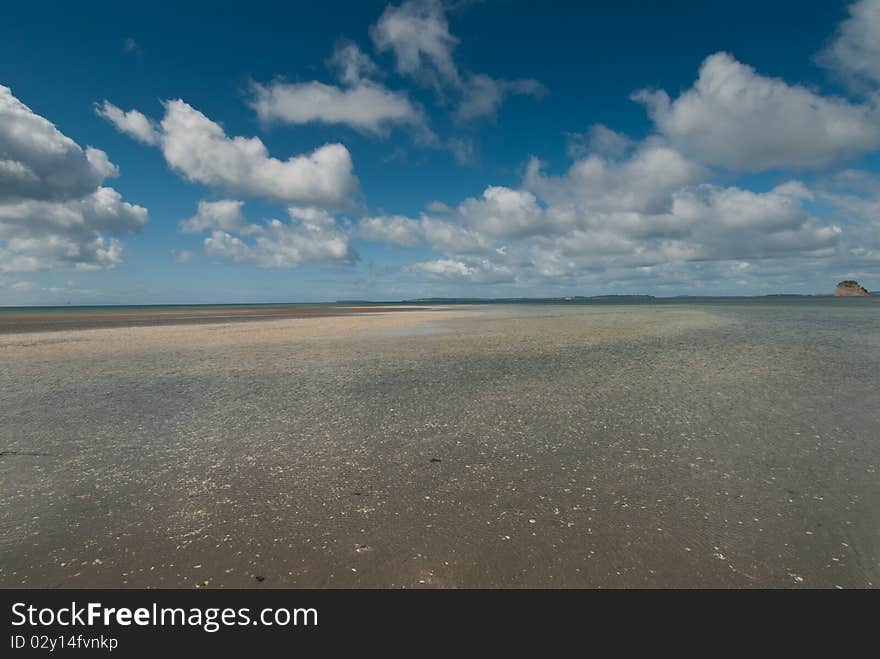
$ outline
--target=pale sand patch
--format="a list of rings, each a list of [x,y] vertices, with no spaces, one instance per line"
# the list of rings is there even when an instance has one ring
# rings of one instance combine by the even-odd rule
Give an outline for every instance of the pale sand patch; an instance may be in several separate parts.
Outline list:
[[[282,342],[292,340],[352,336],[364,333],[402,330],[431,322],[474,315],[474,310],[433,309],[425,311],[387,312],[372,312],[328,317],[252,320],[245,322],[238,322],[122,327],[55,331],[0,335],[0,355],[7,357],[21,357],[63,353],[101,353],[123,350],[194,346],[237,345]]]

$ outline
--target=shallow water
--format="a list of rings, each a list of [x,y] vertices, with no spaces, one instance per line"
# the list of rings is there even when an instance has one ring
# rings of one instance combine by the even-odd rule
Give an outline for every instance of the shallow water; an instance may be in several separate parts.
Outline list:
[[[555,305],[471,307],[472,314],[406,330],[272,342],[114,349],[102,353],[53,350],[4,357],[0,375],[0,585],[7,587],[154,586],[262,587],[685,586],[871,587],[880,584],[880,306],[873,300],[564,306]]]

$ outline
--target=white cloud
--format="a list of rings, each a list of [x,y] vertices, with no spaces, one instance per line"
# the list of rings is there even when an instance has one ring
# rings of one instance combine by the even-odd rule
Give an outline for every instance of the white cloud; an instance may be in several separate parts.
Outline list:
[[[513,271],[505,266],[500,266],[486,259],[473,260],[468,263],[463,261],[448,259],[441,259],[433,261],[420,262],[408,266],[408,270],[443,279],[456,279],[479,284],[495,284],[513,281],[514,277]]]
[[[10,88],[0,85],[0,200],[23,199],[63,200],[79,198],[92,192],[105,178],[117,175],[117,168],[111,164],[103,151],[89,147],[84,150],[71,139],[60,132],[51,122],[36,114],[13,95]]]
[[[337,43],[331,56],[326,63],[336,71],[341,82],[348,85],[355,85],[363,80],[372,78],[379,74],[379,69],[375,62],[355,44],[349,41],[342,41]]]
[[[495,114],[506,96],[517,94],[541,96],[547,92],[540,82],[530,79],[508,80],[495,79],[485,74],[461,71],[455,61],[453,52],[459,40],[450,33],[446,14],[447,6],[439,0],[411,0],[398,6],[388,5],[370,32],[375,46],[381,52],[390,51],[394,54],[397,72],[435,88],[443,98],[450,91],[458,95],[458,105],[454,114],[457,119],[468,120]]]
[[[709,184],[685,185],[669,192],[669,207],[632,207],[623,198],[621,207],[582,205],[574,204],[572,226],[543,242],[541,247],[549,253],[565,256],[563,271],[570,273],[585,267],[613,263],[635,266],[652,266],[672,262],[754,259],[817,253],[834,248],[842,231],[838,226],[821,222],[807,211],[802,204],[812,194],[800,182],[789,182],[763,193]]]
[[[168,165],[189,180],[225,189],[231,192],[262,197],[285,204],[308,204],[331,208],[349,207],[359,186],[348,149],[341,144],[327,144],[308,154],[295,156],[282,160],[270,156],[264,143],[257,137],[228,137],[222,127],[182,100],[165,101],[165,114],[159,126],[159,144]]]
[[[639,143],[600,124],[582,134],[569,135],[569,153],[575,160],[562,175],[548,174],[540,160],[531,159],[520,187],[489,186],[480,197],[466,199],[453,208],[434,201],[420,217],[382,216],[362,220],[358,229],[373,239],[431,248],[439,258],[411,264],[408,273],[455,286],[489,284],[526,290],[600,284],[624,292],[646,285],[656,291],[706,290],[722,285],[725,292],[799,290],[805,277],[880,272],[880,187],[875,176],[850,170],[814,190],[795,178],[764,191],[711,183],[710,164],[744,172],[780,168],[818,168],[880,148],[880,110],[876,94],[859,104],[761,75],[724,52],[705,59],[694,86],[673,100],[664,92],[641,91],[633,96],[647,106],[659,133]],[[455,68],[452,53],[456,40],[436,37],[449,33],[441,4],[423,3],[394,17],[430,23],[428,47],[421,48],[419,30],[397,28],[397,35],[376,43],[394,50],[402,72],[463,89],[469,79]],[[864,35],[875,30],[872,13],[878,3],[856,3],[850,23],[844,25],[832,49],[846,39],[859,43],[862,78],[875,80],[867,66],[877,42]],[[485,84],[486,109],[473,114],[491,114],[494,90]]]
[[[446,259],[442,259],[434,261],[423,262],[412,264],[409,268],[430,274],[442,276],[463,277],[468,278],[476,272],[476,269],[462,262]]]
[[[379,216],[363,218],[359,223],[357,232],[360,237],[368,240],[412,247],[416,247],[422,244],[423,238],[421,226],[418,221],[399,215]]]
[[[877,233],[876,237],[878,246],[880,246],[880,176],[863,171],[855,170],[844,170],[836,174],[822,184],[821,199],[833,205],[852,221],[873,227]]]
[[[72,299],[95,298],[98,294],[96,290],[82,288],[73,281],[68,281],[62,286],[42,286],[34,282],[0,277],[0,293],[6,293],[1,297],[9,304],[56,304],[63,301],[69,304]]]
[[[448,213],[452,210],[449,206],[442,202],[438,200],[434,200],[425,205],[425,210],[432,213],[436,213],[441,214]]]
[[[242,211],[244,202],[237,200],[222,200],[214,202],[199,201],[196,215],[180,222],[179,226],[182,233],[198,234],[206,230],[216,229],[229,232],[246,233],[251,231],[245,220]]]
[[[123,202],[119,193],[111,188],[99,187],[93,193],[78,199],[61,202],[38,200],[16,200],[0,203],[0,239],[9,239],[22,232],[35,236],[61,233],[87,235],[94,231],[119,235],[140,230],[147,220],[147,212],[144,208]]]
[[[240,211],[244,202],[229,200],[218,202],[200,202],[197,215],[181,223],[182,230],[189,232],[210,231],[210,235],[203,240],[206,254],[225,258],[237,263],[249,264],[267,268],[294,268],[305,262],[352,263],[358,260],[358,255],[350,245],[346,234],[340,230],[334,218],[323,209],[304,206],[292,206],[288,208],[289,222],[272,219],[262,224],[248,224]]]
[[[108,238],[95,233],[86,237],[51,234],[38,237],[24,235],[10,238],[5,241],[5,246],[0,246],[0,271],[6,272],[57,269],[91,270],[112,268],[122,262],[122,243],[116,238]]]
[[[849,6],[849,16],[839,27],[835,36],[824,51],[818,57],[819,62],[836,73],[857,88],[875,90],[880,83],[880,0],[859,0]]]
[[[17,291],[28,291],[32,290],[36,287],[32,282],[21,280],[16,280],[0,279],[0,288],[5,288]]]
[[[838,252],[844,233],[841,227],[812,215],[805,205],[817,200],[814,192],[795,179],[763,192],[703,183],[709,172],[655,138],[629,147],[627,156],[613,157],[591,153],[577,161],[561,176],[547,175],[537,161],[530,163],[521,188],[490,186],[481,196],[467,199],[454,208],[433,206],[443,212],[414,219],[398,216],[380,216],[361,220],[359,231],[373,239],[431,248],[442,257],[413,264],[407,271],[437,279],[484,284],[502,284],[522,287],[575,285],[607,276],[630,278],[635,270],[648,268],[655,273],[679,263],[675,272],[732,273],[745,277],[738,267],[699,265],[783,259],[828,259]]]
[[[398,215],[374,216],[361,219],[355,231],[356,236],[367,240],[411,247],[428,246],[440,252],[458,254],[481,254],[491,249],[492,239],[488,236],[462,225],[460,215],[447,218],[423,214],[418,220]],[[449,210],[440,212],[445,214]]]
[[[103,151],[90,147],[84,150],[47,120],[36,114],[14,96],[8,87],[0,86],[0,271],[30,271],[57,268],[91,269],[112,267],[121,262],[122,245],[118,237],[127,233],[139,232],[147,220],[147,209],[122,201],[121,195],[112,188],[101,186],[103,179],[118,175],[118,170]]]
[[[381,134],[387,132],[388,127],[395,124],[420,125],[425,123],[424,113],[412,103],[405,93],[391,91],[380,85],[366,80],[355,83],[352,87],[342,88],[315,81],[300,83],[286,83],[277,81],[267,85],[254,84],[255,98],[252,105],[262,121],[280,121],[291,124],[323,123],[330,124],[343,124],[368,133]]]
[[[422,109],[412,102],[406,93],[392,91],[369,78],[379,73],[375,63],[352,42],[342,42],[337,45],[327,64],[338,72],[343,87],[331,85],[316,81],[297,83],[275,81],[267,85],[253,84],[254,98],[251,103],[262,122],[279,121],[291,124],[323,123],[347,125],[357,130],[377,135],[386,134],[392,125],[405,125],[418,128],[423,141],[432,142],[436,140],[428,127],[428,121]]]
[[[125,112],[105,99],[102,104],[95,104],[95,110],[98,115],[108,120],[121,132],[139,141],[149,145],[158,145],[161,138],[160,131],[156,123],[137,110],[132,110]]]
[[[360,237],[370,240],[408,246],[418,246],[426,244],[439,251],[461,254],[482,253],[490,249],[494,239],[521,238],[532,235],[552,233],[556,230],[551,224],[552,220],[538,204],[534,195],[527,191],[497,186],[489,186],[480,198],[467,198],[455,210],[437,202],[430,205],[433,210],[422,214],[418,220],[398,215],[366,217],[359,222],[357,232]]]
[[[536,197],[531,192],[498,186],[491,186],[484,190],[482,197],[477,199],[467,199],[457,208],[457,213],[463,223],[478,232],[494,238],[520,238],[532,235],[554,232],[554,228],[550,226],[542,208],[538,205]]]
[[[456,217],[446,218],[436,218],[425,216],[421,219],[420,224],[426,243],[434,249],[446,253],[461,255],[470,254],[482,254],[492,249],[492,238],[460,224]]]
[[[738,170],[755,171],[784,167],[807,168],[824,166],[836,160],[849,158],[880,147],[880,112],[876,105],[858,105],[839,98],[821,96],[800,85],[790,85],[781,79],[764,77],[726,53],[716,53],[703,61],[696,84],[673,101],[664,91],[640,91],[633,98],[644,103],[659,131],[679,150],[698,161]]]
[[[833,224],[824,225],[809,215],[801,203],[812,196],[811,192],[800,182],[788,182],[762,194],[737,188],[725,188],[713,185],[703,185],[676,192],[671,216],[686,230],[679,242],[694,254],[691,258],[712,260],[755,259],[826,250],[834,246],[841,232],[841,228]]]
[[[880,270],[880,178],[876,174],[855,170],[845,170],[820,183],[819,199],[830,206],[846,225],[846,232],[849,238],[848,242],[847,263],[850,267],[857,267],[866,263],[873,264],[874,270]],[[880,275],[880,271],[874,273]]]
[[[462,83],[451,53],[459,41],[450,33],[443,4],[438,0],[414,0],[397,6],[388,5],[379,20],[371,29],[370,33],[377,49],[381,52],[392,50],[395,56],[397,71],[402,74],[428,79],[437,86],[443,83],[458,86]]]
[[[311,154],[294,156],[284,161],[269,156],[267,148],[259,138],[227,137],[221,126],[180,99],[165,103],[166,111],[161,124],[163,132],[162,150],[168,164],[191,180],[222,187],[233,192],[265,197],[283,203],[313,204],[330,207],[340,207],[349,204],[351,195],[357,190],[358,183],[352,172],[353,166],[349,151],[341,144],[329,144],[314,150]]]
[[[534,159],[529,163],[523,185],[556,208],[592,212],[617,212],[626,211],[655,214],[667,210],[671,204],[673,192],[687,185],[704,179],[707,173],[704,168],[658,140],[649,139],[637,147],[630,157],[624,159],[608,157],[597,153],[591,153],[573,163],[564,176],[549,176],[544,174],[541,161]]]
[[[574,159],[584,157],[592,153],[614,159],[622,158],[634,146],[634,142],[628,136],[613,130],[602,124],[595,124],[584,133],[567,133],[567,154]]]
[[[526,95],[540,98],[547,93],[546,87],[534,79],[508,80],[493,79],[483,74],[475,74],[470,76],[464,86],[461,100],[455,114],[457,119],[464,120],[470,120],[486,116],[494,116],[503,102],[506,96],[515,95]]]

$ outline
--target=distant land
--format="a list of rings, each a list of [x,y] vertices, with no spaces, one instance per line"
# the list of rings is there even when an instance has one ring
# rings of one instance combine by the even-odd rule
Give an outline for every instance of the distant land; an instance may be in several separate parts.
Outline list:
[[[680,301],[684,300],[693,301],[776,299],[827,299],[841,296],[835,293],[821,294],[808,294],[779,293],[751,296],[694,295],[658,296],[643,294],[609,294],[589,296],[537,297],[433,297],[415,298],[392,301],[383,301],[356,299],[339,299],[334,304],[347,305],[406,304],[506,304],[529,303],[642,303]],[[866,292],[861,297],[880,297],[880,291]]]
[[[838,283],[837,287],[834,294],[837,297],[866,297],[872,294],[868,291],[857,282],[852,280],[846,280]]]
[[[375,306],[428,305],[511,304],[659,304],[688,301],[692,302],[780,300],[826,300],[842,298],[880,298],[880,291],[867,291],[860,294],[805,294],[783,293],[750,296],[698,295],[659,296],[643,294],[610,294],[590,296],[536,297],[433,297],[382,300],[376,299],[338,299],[334,301],[310,302],[277,301],[265,302],[192,303],[114,304],[94,304],[80,305],[71,303],[48,305],[0,305],[0,311],[5,313],[29,309],[64,311],[75,310],[82,312],[91,311],[129,310],[158,311],[170,309],[249,309],[263,307],[280,307]]]
[[[807,294],[785,293],[734,296],[730,295],[693,295],[659,296],[644,294],[605,294],[590,296],[580,295],[553,297],[429,297],[386,300],[351,298],[319,302],[289,302],[285,301],[259,302],[141,304],[100,304],[78,305],[72,303],[52,305],[19,305],[9,306],[0,304],[0,309],[5,313],[28,309],[36,309],[64,311],[75,310],[82,312],[92,311],[127,310],[155,311],[181,309],[229,310],[239,308],[244,310],[262,307],[293,307],[314,308],[316,313],[320,307],[335,306],[380,306],[466,304],[635,304],[668,303],[679,301],[707,302],[729,300],[733,301],[764,300],[830,299],[840,297],[880,297],[880,291],[868,291],[853,281],[847,280],[839,283],[834,293],[822,294]]]

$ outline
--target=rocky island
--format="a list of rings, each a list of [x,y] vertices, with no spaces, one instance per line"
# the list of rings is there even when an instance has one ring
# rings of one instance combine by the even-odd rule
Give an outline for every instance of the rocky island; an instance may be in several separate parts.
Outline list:
[[[834,295],[838,297],[871,296],[870,292],[864,288],[855,281],[851,280],[847,280],[838,282]]]

